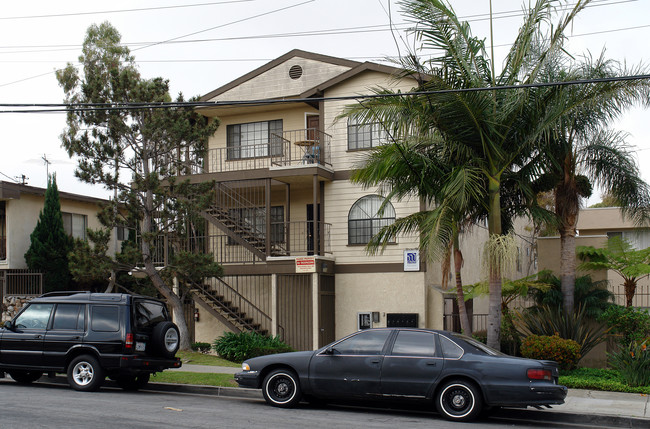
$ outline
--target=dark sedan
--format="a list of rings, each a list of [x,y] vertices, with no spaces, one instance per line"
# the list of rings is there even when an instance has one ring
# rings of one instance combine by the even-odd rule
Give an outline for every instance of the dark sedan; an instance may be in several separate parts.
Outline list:
[[[278,407],[293,407],[304,398],[308,400],[366,399],[408,399],[434,401],[438,412],[448,420],[465,421],[475,418],[484,407],[504,406],[511,407],[544,406],[564,403],[568,388],[558,385],[558,365],[554,362],[512,357],[498,352],[471,338],[453,332],[400,328],[379,328],[357,332],[316,351],[287,353],[263,356],[247,360],[242,365],[243,371],[234,376],[241,387],[261,388],[268,404]]]

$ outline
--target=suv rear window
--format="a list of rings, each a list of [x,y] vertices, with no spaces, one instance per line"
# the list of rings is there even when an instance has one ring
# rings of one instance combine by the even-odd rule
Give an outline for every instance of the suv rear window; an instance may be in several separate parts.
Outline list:
[[[135,303],[135,325],[137,330],[151,330],[156,325],[161,322],[168,320],[167,310],[163,304],[155,301],[136,300]]]

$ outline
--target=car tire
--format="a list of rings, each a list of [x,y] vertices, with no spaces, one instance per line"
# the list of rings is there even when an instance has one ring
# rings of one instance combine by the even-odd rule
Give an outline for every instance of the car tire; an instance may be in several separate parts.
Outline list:
[[[480,390],[474,383],[464,380],[453,380],[444,384],[439,390],[436,399],[436,407],[439,413],[446,419],[452,421],[469,421],[474,419],[481,413],[482,407],[482,399]]]
[[[294,407],[300,402],[302,395],[297,375],[293,371],[286,369],[278,369],[271,372],[265,377],[262,388],[264,398],[268,404],[276,407],[287,408]]]
[[[67,379],[70,386],[74,389],[80,391],[95,391],[99,389],[103,383],[105,378],[105,374],[97,359],[89,355],[82,355],[73,359],[68,366],[67,375]]]
[[[136,391],[140,389],[145,387],[148,383],[150,379],[150,373],[144,373],[136,376],[127,375],[123,376],[119,376],[115,378],[115,380],[119,387],[126,391]]]
[[[173,358],[178,350],[180,345],[180,337],[178,327],[173,322],[165,321],[157,324],[154,328],[151,340],[155,353],[166,358]]]
[[[11,377],[15,381],[20,384],[30,384],[38,380],[43,374],[43,372],[35,371],[23,371],[17,370],[19,371],[12,371],[8,372]]]

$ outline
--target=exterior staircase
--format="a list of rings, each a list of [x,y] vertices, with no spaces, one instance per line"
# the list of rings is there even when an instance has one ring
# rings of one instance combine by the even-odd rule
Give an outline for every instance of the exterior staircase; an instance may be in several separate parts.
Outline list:
[[[253,209],[257,208],[255,204],[246,200],[234,190],[223,183],[218,183],[216,187],[215,203],[202,212],[201,216],[227,234],[230,239],[246,248],[262,260],[265,260],[267,255],[266,246],[266,232],[260,230],[241,216],[234,214],[240,209]],[[270,247],[270,256],[283,256],[288,254],[285,248],[279,243],[272,242]]]
[[[271,318],[254,304],[244,297],[222,280],[217,278],[210,279],[218,285],[217,291],[211,284],[201,284],[193,283],[190,292],[196,303],[197,303],[234,332],[251,331],[264,335],[268,335]]]

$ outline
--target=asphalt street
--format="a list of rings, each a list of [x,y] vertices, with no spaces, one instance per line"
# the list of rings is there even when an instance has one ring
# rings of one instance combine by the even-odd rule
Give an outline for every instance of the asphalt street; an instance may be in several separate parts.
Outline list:
[[[337,429],[350,428],[437,428],[442,429],[480,427],[497,428],[514,427],[519,428],[582,427],[574,424],[568,425],[510,419],[483,419],[473,424],[454,423],[442,420],[437,414],[421,410],[390,410],[379,408],[336,406],[317,408],[305,404],[295,409],[279,409],[268,406],[261,399],[221,398],[207,395],[144,391],[133,393],[111,388],[103,388],[98,392],[88,393],[75,391],[66,386],[39,382],[29,386],[21,386],[8,379],[0,380],[0,429],[61,428],[227,428],[262,428],[266,429],[283,428]],[[594,428],[594,424],[583,427]]]

